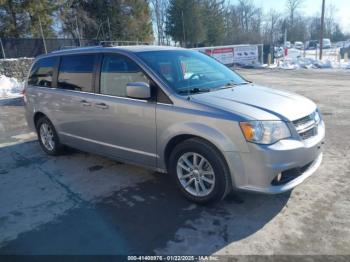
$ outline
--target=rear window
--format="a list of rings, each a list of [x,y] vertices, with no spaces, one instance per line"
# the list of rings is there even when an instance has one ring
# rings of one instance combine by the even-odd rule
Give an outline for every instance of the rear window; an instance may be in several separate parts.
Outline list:
[[[95,60],[95,55],[91,54],[83,55],[74,55],[62,56],[59,69],[58,80],[58,88],[80,91],[85,92],[93,92],[93,71]]]
[[[52,83],[54,68],[55,65],[57,60],[57,57],[46,57],[48,58],[43,58],[37,61],[33,66],[29,76],[28,83],[30,85],[40,86],[45,87],[52,87]]]

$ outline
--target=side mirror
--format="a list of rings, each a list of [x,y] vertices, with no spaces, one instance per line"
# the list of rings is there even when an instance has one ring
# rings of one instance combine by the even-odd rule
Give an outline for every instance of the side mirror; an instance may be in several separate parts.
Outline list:
[[[127,97],[139,99],[149,99],[151,96],[151,90],[149,84],[148,84],[144,82],[130,82],[132,83],[128,83],[126,87],[126,91]]]

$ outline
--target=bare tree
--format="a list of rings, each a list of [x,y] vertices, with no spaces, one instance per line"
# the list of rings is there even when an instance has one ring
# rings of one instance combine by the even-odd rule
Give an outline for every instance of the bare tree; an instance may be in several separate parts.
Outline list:
[[[226,14],[226,35],[227,33],[226,42],[229,43],[257,43],[261,41],[261,32],[262,10],[259,8],[257,8],[252,0],[239,0],[236,5],[230,5]]]
[[[328,37],[329,39],[336,29],[336,25],[335,16],[337,12],[337,11],[336,7],[332,4],[330,4],[326,7],[325,20],[325,25],[324,32],[326,37]]]
[[[153,21],[154,19],[156,25],[157,35],[158,44],[161,45],[165,44],[166,40],[165,25],[166,27],[166,14],[169,2],[168,0],[150,0],[151,6],[152,6],[153,16]]]
[[[338,34],[339,32],[339,25],[336,20],[337,20],[337,9],[331,4],[325,8],[324,27],[324,38],[332,38],[332,36],[338,29]],[[319,11],[312,16],[307,19],[309,19],[308,26],[308,32],[310,36],[311,39],[318,39],[320,34],[321,26],[321,24],[320,19],[321,15]]]
[[[301,6],[304,0],[287,0],[286,6],[289,13],[290,22],[290,26],[293,27],[294,25],[294,18],[297,11]]]
[[[266,42],[271,44],[275,44],[281,34],[280,30],[281,14],[276,11],[277,10],[272,9],[267,13],[266,18],[264,25],[264,30],[265,40]]]
[[[251,30],[255,22],[261,18],[261,9],[256,7],[252,1],[250,0],[240,0],[238,1],[237,10],[241,27],[243,31],[247,32]]]

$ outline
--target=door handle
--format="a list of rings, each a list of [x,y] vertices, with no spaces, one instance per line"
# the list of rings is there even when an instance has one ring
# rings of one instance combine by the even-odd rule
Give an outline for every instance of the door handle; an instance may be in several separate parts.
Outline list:
[[[84,106],[91,106],[91,102],[89,102],[85,100],[81,100],[80,103]]]
[[[108,108],[108,105],[104,103],[96,103],[95,105],[97,108],[106,109]]]

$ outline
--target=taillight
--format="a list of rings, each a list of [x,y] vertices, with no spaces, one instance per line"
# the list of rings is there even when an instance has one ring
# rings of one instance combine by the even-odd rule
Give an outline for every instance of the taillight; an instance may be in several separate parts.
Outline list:
[[[26,104],[27,100],[27,97],[26,88],[25,86],[21,92],[22,96],[23,94],[23,99]]]

